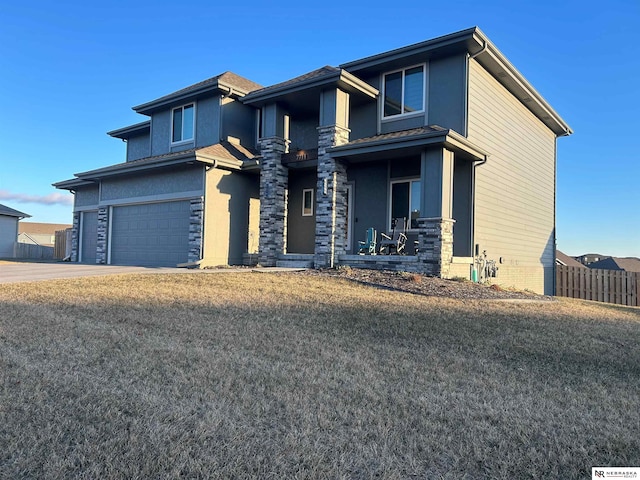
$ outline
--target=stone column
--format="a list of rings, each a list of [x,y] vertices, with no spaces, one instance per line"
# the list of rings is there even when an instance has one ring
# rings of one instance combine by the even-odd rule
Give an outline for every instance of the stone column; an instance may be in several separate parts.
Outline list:
[[[79,230],[80,226],[80,212],[74,212],[73,215],[72,227],[71,244],[71,262],[78,262],[79,240],[80,234]]]
[[[109,211],[108,207],[100,207],[98,210],[97,222],[96,259],[96,264],[107,264],[107,244],[109,215]]]
[[[201,260],[202,256],[202,237],[204,221],[204,197],[198,197],[190,201],[190,215],[189,238],[189,245],[188,262],[191,263]]]
[[[449,278],[452,258],[453,258],[453,228],[455,220],[448,218],[437,217],[433,218],[420,218],[417,220],[419,229],[418,238],[418,253],[417,253],[419,268],[423,274],[444,278]]]
[[[286,227],[288,184],[288,169],[282,165],[282,154],[286,151],[287,143],[283,138],[274,136],[260,139],[261,162],[260,183],[260,229],[258,261],[263,266],[275,266],[279,254],[286,253]]]
[[[350,129],[337,125],[318,127],[318,157],[317,178],[315,247],[314,264],[315,268],[332,268],[336,265],[337,256],[345,252],[347,191],[346,184],[347,178],[345,165],[332,157],[326,150],[331,147],[344,144],[349,141]]]

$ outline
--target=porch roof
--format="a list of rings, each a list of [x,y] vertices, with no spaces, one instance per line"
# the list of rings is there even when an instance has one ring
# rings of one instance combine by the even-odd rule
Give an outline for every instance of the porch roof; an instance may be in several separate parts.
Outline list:
[[[354,140],[346,144],[333,147],[328,150],[334,158],[351,158],[365,155],[369,156],[382,155],[395,151],[401,150],[405,153],[418,153],[426,147],[440,145],[448,149],[461,154],[473,161],[486,161],[489,154],[469,141],[463,136],[453,130],[444,128],[437,125],[432,125],[412,129],[387,133]]]

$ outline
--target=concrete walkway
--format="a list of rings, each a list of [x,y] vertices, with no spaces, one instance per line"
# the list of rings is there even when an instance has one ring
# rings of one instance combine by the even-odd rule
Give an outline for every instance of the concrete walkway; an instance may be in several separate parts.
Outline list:
[[[206,274],[236,272],[249,272],[253,271],[264,272],[295,271],[303,269],[279,268],[231,268],[209,269],[204,270],[194,269],[162,267],[147,267],[104,265],[92,265],[63,262],[51,262],[47,263],[33,262],[8,262],[0,261],[0,284],[38,281],[56,279],[72,278],[118,274],[140,273],[147,274],[168,274],[201,273]]]

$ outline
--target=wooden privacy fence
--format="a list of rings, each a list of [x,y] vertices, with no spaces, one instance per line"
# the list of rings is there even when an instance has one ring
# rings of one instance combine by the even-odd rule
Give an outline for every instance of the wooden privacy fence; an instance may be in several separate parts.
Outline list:
[[[556,295],[560,296],[632,306],[640,306],[640,273],[612,270],[596,269],[556,265]]]
[[[19,259],[25,259],[48,260],[53,259],[54,248],[52,247],[30,244],[17,242],[15,250],[16,254],[15,257]]]
[[[71,254],[71,241],[72,229],[68,227],[68,229],[56,231],[55,236],[54,252],[53,257],[54,259],[61,260],[67,257]]]

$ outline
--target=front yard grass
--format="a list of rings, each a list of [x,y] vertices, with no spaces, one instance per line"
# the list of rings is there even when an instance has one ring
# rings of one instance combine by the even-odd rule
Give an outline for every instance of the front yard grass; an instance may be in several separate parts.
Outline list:
[[[0,285],[0,478],[465,478],[589,478],[592,465],[640,466],[640,309],[568,300],[534,303],[513,303],[428,297],[371,288],[335,278],[263,273],[227,273],[221,274],[133,275]]]

